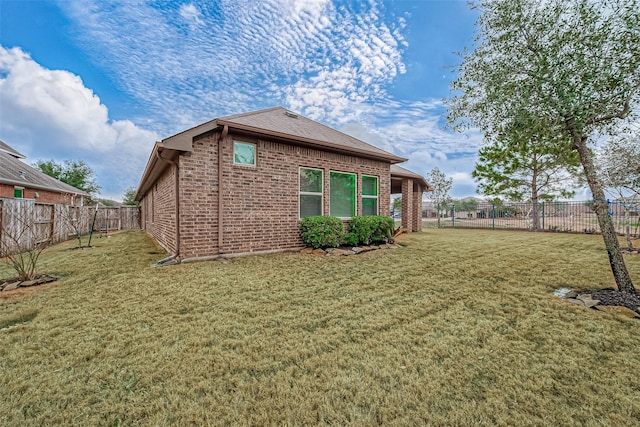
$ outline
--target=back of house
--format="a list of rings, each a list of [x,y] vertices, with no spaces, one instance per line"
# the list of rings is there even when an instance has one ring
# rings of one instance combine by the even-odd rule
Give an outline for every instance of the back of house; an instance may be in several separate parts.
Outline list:
[[[407,160],[280,107],[219,118],[182,132],[155,144],[137,190],[136,199],[141,202],[142,227],[173,255],[183,260],[207,259],[219,256],[279,251],[300,247],[299,222],[302,217],[314,215],[331,215],[347,220],[356,215],[389,215],[390,195],[394,189],[402,192],[407,204],[407,218],[403,217],[403,225],[409,231],[420,231],[422,194],[429,187],[423,177],[394,165]]]

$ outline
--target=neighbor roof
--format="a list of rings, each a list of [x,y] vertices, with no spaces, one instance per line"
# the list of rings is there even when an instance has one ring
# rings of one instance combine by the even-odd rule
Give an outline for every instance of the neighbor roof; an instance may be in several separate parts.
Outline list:
[[[89,194],[72,186],[51,177],[21,161],[14,153],[16,153],[24,158],[23,156],[4,143],[0,147],[0,183],[11,185],[55,192],[72,194],[85,196],[89,196]],[[4,149],[5,145],[8,149]]]
[[[354,154],[363,157],[367,157],[396,163],[403,162],[407,160],[322,124],[290,111],[282,107],[274,107],[268,109],[217,118],[163,140],[164,147],[182,151],[191,151],[191,144],[194,137],[225,125],[232,129],[283,140],[293,144],[312,147],[330,151]]]
[[[0,152],[4,152],[10,154],[15,157],[18,158],[25,158],[27,157],[18,152],[14,149],[1,140],[0,141]]]

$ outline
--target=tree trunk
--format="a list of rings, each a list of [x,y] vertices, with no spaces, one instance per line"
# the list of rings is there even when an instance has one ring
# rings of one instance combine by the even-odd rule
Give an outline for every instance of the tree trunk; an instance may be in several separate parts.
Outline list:
[[[627,206],[626,205],[626,200],[625,202],[625,213],[624,217],[625,229],[625,235],[629,251],[631,251],[634,249],[633,244],[631,238],[631,232],[629,211],[629,207]]]
[[[532,225],[533,231],[539,231],[540,227],[539,211],[538,206],[538,199],[537,176],[537,171],[535,167],[534,168],[531,185],[531,192],[532,212],[532,216],[533,220]]]
[[[619,291],[630,293],[636,293],[628,271],[626,267],[612,219],[608,213],[608,206],[602,186],[598,179],[591,155],[586,144],[587,137],[580,135],[574,128],[572,132],[574,147],[579,154],[586,178],[594,199],[594,210],[597,216],[598,221],[609,258],[610,265]]]

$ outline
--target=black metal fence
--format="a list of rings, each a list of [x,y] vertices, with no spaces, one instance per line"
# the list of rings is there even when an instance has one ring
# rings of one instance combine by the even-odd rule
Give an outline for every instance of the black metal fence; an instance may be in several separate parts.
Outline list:
[[[561,202],[541,202],[537,204],[527,203],[509,203],[497,204],[485,202],[480,202],[473,204],[455,204],[440,212],[440,221],[441,227],[460,228],[507,229],[552,232],[586,233],[590,234],[599,233],[600,229],[596,215],[593,210],[594,201],[563,201]],[[640,237],[640,204],[630,204],[607,200],[610,215],[613,220],[616,232],[622,235],[628,225],[632,237]],[[436,215],[429,215],[427,221],[431,222],[438,221]]]

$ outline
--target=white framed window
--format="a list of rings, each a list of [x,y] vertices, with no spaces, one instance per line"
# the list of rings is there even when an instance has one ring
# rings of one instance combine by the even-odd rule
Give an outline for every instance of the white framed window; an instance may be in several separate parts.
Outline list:
[[[310,216],[323,215],[323,170],[319,169],[301,167],[299,170],[299,217],[302,218]]]
[[[330,171],[330,215],[342,218],[350,218],[356,215],[356,174]]]
[[[14,198],[24,198],[24,187],[20,187],[16,186],[14,188]]]
[[[367,216],[378,215],[378,193],[379,189],[378,184],[378,177],[373,176],[369,176],[363,175],[362,178],[361,188],[362,190],[362,215]]]
[[[252,166],[256,167],[257,149],[256,144],[245,142],[238,141],[234,141],[233,145],[234,147],[233,159],[235,165]]]

